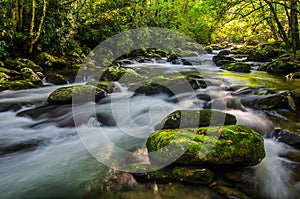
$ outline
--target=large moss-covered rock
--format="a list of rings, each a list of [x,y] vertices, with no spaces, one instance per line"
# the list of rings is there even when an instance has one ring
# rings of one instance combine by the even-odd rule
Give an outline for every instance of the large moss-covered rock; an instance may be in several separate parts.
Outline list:
[[[264,141],[261,135],[253,130],[245,126],[233,125],[228,125],[230,126],[209,127],[167,130],[156,131],[150,135],[147,141],[147,149],[148,147],[150,161],[155,164],[163,164],[175,158],[175,164],[180,164],[192,166],[217,167],[226,167],[235,166],[240,167],[257,165],[265,156]]]
[[[23,68],[29,68],[33,70],[35,72],[41,72],[44,70],[41,67],[32,61],[28,59],[24,58],[15,58],[17,59],[10,58],[6,58],[5,63],[5,67],[11,69],[18,70],[18,71],[22,69]]]
[[[6,73],[2,72],[0,72],[0,82],[4,82],[10,78]]]
[[[36,88],[42,86],[42,82],[40,80],[36,81],[28,80],[19,80],[17,81],[7,81],[0,83],[0,91],[7,90],[18,90],[23,89]]]
[[[126,84],[128,80],[128,82],[134,81],[138,81],[137,80],[142,78],[142,76],[137,73],[132,69],[128,68],[124,68],[116,66],[112,66],[105,69],[100,79],[100,80],[105,81],[117,81],[121,79],[123,83],[124,81]]]
[[[70,66],[70,63],[63,58],[48,54],[47,52],[41,52],[37,54],[34,59],[35,62],[43,67],[50,68],[65,68]]]
[[[133,91],[136,93],[149,95],[162,93],[167,94],[171,96],[181,93],[187,92],[202,88],[206,88],[207,86],[206,82],[204,81],[202,77],[186,76],[175,76],[169,77],[159,76],[149,80],[132,84],[129,88],[129,90]]]
[[[62,87],[57,89],[51,93],[47,100],[49,104],[67,104],[72,103],[72,99],[74,103],[83,103],[85,102],[98,100],[104,97],[105,97],[106,92],[103,90],[93,86],[89,85],[75,85],[77,86]]]
[[[218,111],[212,110],[178,110],[170,114],[165,118],[163,119],[161,123],[157,124],[155,127],[156,130],[165,129],[192,128],[203,127],[212,126],[231,125],[236,124],[237,121],[235,116],[233,115]]]
[[[240,62],[236,62],[238,63],[235,63],[223,66],[222,69],[225,69],[231,71],[245,73],[250,73],[251,67],[251,66],[245,63]]]
[[[114,91],[115,87],[115,85],[110,81],[90,81],[92,82],[88,82],[87,85],[92,85],[97,87],[101,89],[106,91],[108,93],[112,93]]]
[[[268,95],[258,100],[256,104],[255,103],[255,108],[260,109],[285,109],[292,108],[291,106],[290,108],[289,100],[292,100],[290,93],[286,92],[279,92],[272,95]]]
[[[28,68],[24,67],[26,68],[22,68],[21,70],[21,74],[27,79],[33,81],[41,81],[39,77],[32,69]]]

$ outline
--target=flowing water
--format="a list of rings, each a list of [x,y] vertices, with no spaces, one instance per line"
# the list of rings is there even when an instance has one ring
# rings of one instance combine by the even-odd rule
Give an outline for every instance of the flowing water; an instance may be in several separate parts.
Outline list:
[[[228,90],[232,87],[259,87],[263,86],[271,89],[288,90],[299,88],[300,82],[287,82],[282,78],[255,71],[250,74],[238,74],[224,71],[212,65],[211,55],[205,55],[193,66],[188,66],[165,64],[138,64],[130,66],[142,74],[174,75],[199,72],[209,84],[208,88],[176,95],[177,101],[163,94],[151,96],[136,95],[125,87],[116,82],[118,92],[97,103],[79,105],[74,108],[70,105],[54,106],[48,107],[44,105],[49,94],[59,86],[48,86],[43,88],[15,91],[7,91],[0,93],[0,103],[4,105],[18,104],[18,108],[5,111],[0,113],[0,198],[6,199],[41,198],[106,198],[99,190],[108,168],[106,165],[118,167],[124,163],[124,153],[119,151],[107,144],[107,140],[126,151],[134,151],[145,146],[147,136],[153,132],[154,126],[168,114],[177,109],[197,109],[209,106],[207,101],[197,97],[208,92],[212,99],[216,99],[216,103],[210,106],[237,115],[238,123],[250,126],[267,137],[275,126],[282,126],[269,120],[264,112],[242,107],[238,105],[231,107],[222,106],[223,100],[234,98]],[[250,169],[245,175],[245,180],[253,184],[259,193],[257,197],[282,199],[297,198],[299,191],[299,181],[293,180],[293,165],[298,164],[281,156],[288,151],[300,152],[266,137],[265,144],[267,155],[261,164]],[[204,187],[190,185],[177,192],[172,189],[166,189],[161,194],[167,198],[200,198],[221,198]],[[296,115],[286,117],[285,126],[293,125],[297,122]],[[127,198],[154,198],[146,192],[131,195]],[[72,123],[73,116],[81,119],[81,124],[76,129]],[[104,164],[96,160],[90,153],[100,153],[101,160],[104,160]],[[33,109],[38,110],[33,114],[20,114]],[[89,110],[91,104],[96,110]],[[90,146],[85,145],[87,140]],[[103,133],[99,134],[99,128]]]

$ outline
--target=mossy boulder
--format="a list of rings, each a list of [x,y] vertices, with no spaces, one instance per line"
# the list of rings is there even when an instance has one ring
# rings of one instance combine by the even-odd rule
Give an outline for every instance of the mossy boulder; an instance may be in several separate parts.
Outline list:
[[[50,83],[52,83],[56,85],[61,85],[68,84],[68,82],[64,76],[59,74],[48,74],[50,75],[46,75],[46,81]]]
[[[163,93],[169,95],[169,96],[173,96],[177,94],[186,92],[191,91],[202,88],[206,88],[207,86],[206,82],[204,81],[202,77],[194,76],[175,76],[169,77],[159,76],[149,80],[135,83],[131,84],[129,88],[130,91],[134,91],[136,93],[150,95]]]
[[[219,56],[225,56],[230,54],[230,50],[223,50],[219,52],[218,55]]]
[[[248,56],[246,61],[259,62],[265,62],[272,61],[266,56],[265,56],[258,52],[254,52],[256,53],[251,54]]]
[[[96,86],[96,87],[105,91],[108,93],[112,93],[114,91],[115,87],[115,85],[110,81],[90,81],[92,82],[88,82],[87,85],[91,85]]]
[[[66,68],[71,66],[71,65],[68,61],[63,58],[48,54],[47,52],[40,52],[34,57],[34,61],[39,65],[46,68]]]
[[[121,81],[125,83],[128,82],[137,81],[137,80],[142,78],[142,76],[132,69],[128,68],[124,68],[116,66],[112,66],[110,67],[109,67],[104,70],[102,75],[100,79],[102,81],[117,81],[121,79]]]
[[[216,55],[218,56],[215,56],[214,55],[213,60],[217,67],[218,66],[222,66],[230,64],[235,63],[235,62],[234,58],[226,56]]]
[[[212,54],[214,49],[210,46],[206,46],[204,49],[207,53]]]
[[[0,83],[0,91],[7,90],[18,90],[23,89],[36,88],[42,86],[42,82],[40,80],[36,81],[28,80],[18,80],[16,81],[7,81]]]
[[[300,57],[299,59],[300,51],[298,54],[288,53],[283,54],[271,62],[261,67],[260,70],[264,70],[268,72],[269,73],[273,74],[286,75],[290,73],[296,72],[300,70]]]
[[[175,160],[174,164],[178,164],[192,166],[203,166],[209,168],[215,168],[230,167],[234,166],[238,167],[253,166],[258,164],[265,157],[264,140],[261,135],[252,129],[245,126],[235,125],[230,125],[228,126],[221,126],[197,128],[177,129],[170,130],[170,129],[156,131],[148,137],[147,144],[146,143],[149,153],[150,161],[154,164],[164,164],[171,160]]]
[[[31,81],[41,81],[41,79],[39,77],[32,69],[28,68],[24,67],[26,68],[22,68],[21,70],[21,74],[27,79]]]
[[[256,109],[286,109],[290,108],[289,103],[290,93],[286,92],[279,92],[272,95],[268,95],[264,97],[257,101],[256,105],[255,106]]]
[[[212,110],[178,110],[170,114],[165,118],[163,119],[161,123],[160,123],[155,126],[155,130],[166,129],[190,128],[204,127],[211,126],[229,125],[235,125],[237,121],[235,116],[230,114],[218,111]]]
[[[15,58],[17,59],[10,58],[6,58],[5,62],[5,66],[6,68],[20,71],[23,68],[29,68],[33,70],[35,72],[41,72],[44,70],[41,67],[32,61],[28,59],[24,58]]]
[[[0,82],[4,82],[10,78],[10,76],[9,76],[5,73],[4,72],[0,72]]]
[[[94,86],[88,85],[74,85],[76,86],[62,87],[57,89],[50,94],[47,100],[49,104],[61,104],[80,103],[84,103],[86,102],[98,100],[105,97],[106,93],[105,91]]]
[[[245,73],[250,73],[251,67],[251,66],[245,63],[241,62],[237,62],[237,63],[230,64],[222,67],[222,69],[227,69],[225,70],[231,71]]]

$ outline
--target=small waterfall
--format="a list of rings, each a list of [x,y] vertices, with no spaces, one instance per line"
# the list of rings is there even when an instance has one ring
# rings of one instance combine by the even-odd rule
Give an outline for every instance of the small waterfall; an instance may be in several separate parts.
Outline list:
[[[291,169],[293,162],[280,156],[283,154],[291,149],[286,145],[275,141],[270,139],[265,139],[265,144],[266,156],[264,160],[258,165],[251,168],[252,170],[245,174],[245,179],[252,184],[254,184],[256,189],[261,197],[268,199],[294,199],[298,197],[296,191],[297,193],[297,185],[292,179],[293,174]]]

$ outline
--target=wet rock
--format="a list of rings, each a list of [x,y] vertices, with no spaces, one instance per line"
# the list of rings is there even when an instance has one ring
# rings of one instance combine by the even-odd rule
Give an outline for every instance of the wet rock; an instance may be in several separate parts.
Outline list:
[[[170,114],[164,119],[163,119],[161,123],[157,124],[155,127],[156,130],[165,129],[192,128],[211,126],[230,125],[236,124],[236,117],[233,115],[218,111],[212,110],[178,110]]]
[[[139,184],[134,178],[131,174],[119,171],[113,170],[112,169],[103,181],[102,190],[109,192],[130,191],[128,190],[137,190],[139,186]]]
[[[230,50],[223,50],[219,52],[217,56],[222,56],[229,55],[230,54]]]
[[[4,143],[4,144],[2,143],[0,147],[0,156],[12,153],[20,152],[21,151],[25,151],[34,150],[44,141],[40,140],[29,140],[25,141],[22,141],[18,143],[10,144]]]
[[[222,66],[230,64],[235,63],[235,62],[234,58],[225,56],[215,56],[214,55],[213,60],[217,67],[218,66]]]
[[[245,63],[239,62],[231,64],[221,67],[221,68],[224,69],[231,71],[245,73],[250,73],[251,67],[251,66]]]
[[[68,82],[64,76],[59,74],[48,74],[50,75],[46,75],[46,81],[50,83],[52,83],[56,85],[61,85],[68,84]]]
[[[214,190],[218,191],[219,193],[226,196],[227,198],[232,199],[250,199],[249,197],[242,192],[237,189],[230,187],[219,185],[214,187]]]
[[[107,93],[103,90],[93,86],[89,85],[75,85],[77,86],[62,87],[57,89],[50,94],[47,100],[48,104],[61,104],[80,103],[84,103],[86,102],[98,100],[105,97]]]
[[[273,137],[279,141],[294,147],[300,149],[300,134],[293,133],[287,130],[275,129],[273,132]]]
[[[212,54],[214,49],[212,49],[214,48],[210,46],[206,46],[204,49],[207,53]]]
[[[239,167],[252,166],[257,165],[265,156],[264,141],[261,135],[253,130],[245,126],[233,125],[229,126],[221,126],[196,128],[178,129],[171,130],[169,129],[156,131],[150,135],[147,141],[147,148],[149,152],[149,156],[151,163],[160,165],[171,159],[176,159],[174,163],[177,164],[181,164],[191,166],[203,166],[209,168]]]
[[[268,110],[269,109],[286,109],[290,108],[289,104],[289,100],[287,96],[290,94],[286,92],[279,92],[277,93],[272,95],[268,95],[258,100],[255,106],[255,108],[260,109]]]
[[[132,84],[129,88],[130,91],[134,91],[135,93],[142,94],[150,95],[163,93],[168,95],[171,96],[182,93],[191,91],[202,88],[206,88],[207,87],[206,83],[202,78],[198,77],[179,76],[169,77],[159,76],[149,80]]]
[[[265,56],[258,52],[251,54],[248,56],[246,61],[255,62],[267,62],[272,61],[266,56]]]
[[[172,173],[175,179],[176,179],[183,182],[208,185],[207,184],[211,183],[214,177],[214,173],[208,169],[207,168],[191,167],[175,167],[174,169],[173,167]]]
[[[211,183],[214,177],[214,173],[208,169],[203,167],[191,167],[185,166],[187,167],[179,166],[168,166],[158,170],[155,169],[155,166],[151,165],[141,165],[135,164],[130,166],[132,167],[131,171],[133,176],[140,182],[154,181],[160,183],[168,183],[178,181],[199,184],[203,184],[207,185],[207,184]],[[149,170],[152,170],[148,172],[145,172]]]
[[[132,69],[128,68],[124,68],[116,66],[112,66],[110,67],[109,67],[104,70],[102,75],[100,79],[102,81],[119,81],[119,80],[126,83],[134,81],[132,82],[134,82],[143,77],[137,73]]]
[[[46,68],[66,68],[72,65],[69,62],[63,58],[48,54],[47,52],[40,52],[34,57],[34,61],[39,65]]]
[[[174,182],[175,180],[175,178],[172,173],[173,167],[165,167],[160,169],[156,169],[157,167],[153,165],[145,164],[133,164],[131,165],[130,166],[130,171],[137,181],[140,182],[155,181],[159,183],[165,183]]]

